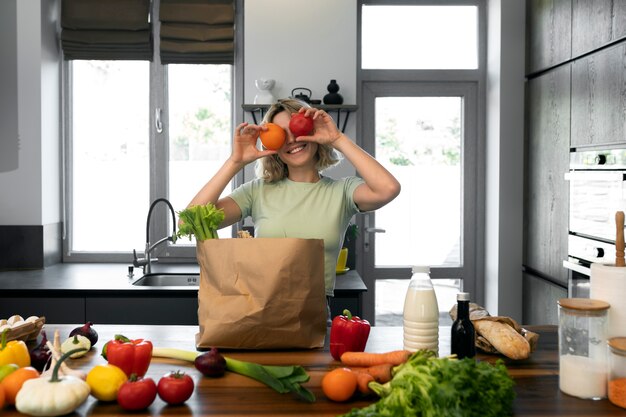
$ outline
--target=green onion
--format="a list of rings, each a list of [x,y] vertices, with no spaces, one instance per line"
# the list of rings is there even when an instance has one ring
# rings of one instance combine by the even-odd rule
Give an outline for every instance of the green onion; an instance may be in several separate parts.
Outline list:
[[[313,393],[300,384],[309,381],[309,376],[303,367],[295,365],[281,366],[266,366],[251,362],[248,362],[225,357],[227,370],[256,380],[268,386],[281,394],[292,392],[307,402],[314,402],[316,399]],[[154,347],[152,354],[153,357],[161,357],[186,361],[193,363],[201,353],[174,348],[160,348]]]

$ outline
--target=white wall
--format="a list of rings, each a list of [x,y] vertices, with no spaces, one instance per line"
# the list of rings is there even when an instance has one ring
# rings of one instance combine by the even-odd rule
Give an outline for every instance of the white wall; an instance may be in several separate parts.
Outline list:
[[[244,7],[244,98],[245,104],[253,104],[256,93],[255,80],[261,78],[275,79],[276,84],[272,92],[277,99],[291,96],[293,88],[304,87],[312,91],[311,98],[322,100],[327,91],[327,86],[331,79],[336,79],[345,104],[356,104],[356,43],[357,11],[356,0],[246,0]],[[325,174],[337,178],[355,174],[353,167],[343,161],[338,166],[328,170]],[[355,141],[357,113],[352,113],[349,117],[345,133]],[[245,181],[254,177],[252,164],[246,170]],[[252,122],[252,118],[247,114],[245,121]]]
[[[4,19],[12,19],[12,24],[0,25],[0,35],[9,47],[3,47],[0,57],[4,63],[0,67],[0,89],[9,93],[0,102],[3,115],[0,142],[5,146],[13,146],[18,136],[19,146],[15,157],[18,161],[6,169],[0,169],[0,225],[43,225],[60,221],[60,113],[60,65],[56,43],[57,0],[3,0],[0,4],[0,13]],[[5,149],[0,149],[4,155]]]
[[[356,0],[246,0],[245,5],[245,22],[244,95],[246,103],[252,103],[257,92],[254,81],[259,78],[271,78],[275,80],[274,95],[278,98],[289,97],[294,88],[305,87],[312,90],[312,99],[322,99],[327,92],[326,87],[331,79],[336,79],[345,104],[356,104]]]

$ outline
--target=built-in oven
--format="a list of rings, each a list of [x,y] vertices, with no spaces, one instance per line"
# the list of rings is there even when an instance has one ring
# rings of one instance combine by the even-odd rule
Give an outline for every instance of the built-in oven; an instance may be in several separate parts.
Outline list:
[[[615,150],[571,152],[570,157],[570,171],[564,175],[569,184],[569,220],[568,259],[562,263],[569,271],[568,293],[570,297],[589,297],[589,287],[590,265],[595,262],[610,263],[615,262],[615,238],[616,234],[615,215],[616,211],[626,211],[626,149],[613,149]]]

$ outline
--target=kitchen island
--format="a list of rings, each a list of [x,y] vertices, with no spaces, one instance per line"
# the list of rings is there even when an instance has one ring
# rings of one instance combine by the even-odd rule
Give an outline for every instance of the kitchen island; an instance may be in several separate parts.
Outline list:
[[[190,364],[175,360],[154,358],[147,375],[156,380],[166,372],[179,369],[186,371],[194,380],[196,388],[191,398],[183,406],[168,406],[158,398],[146,411],[138,413],[125,412],[115,403],[100,403],[91,396],[73,415],[97,415],[107,417],[124,415],[253,416],[337,416],[354,408],[369,405],[373,399],[358,398],[345,403],[335,403],[326,399],[320,388],[321,380],[326,371],[341,365],[332,359],[327,346],[323,349],[286,351],[223,351],[224,356],[270,365],[296,364],[304,366],[312,379],[304,385],[316,394],[317,402],[310,404],[299,400],[289,394],[279,394],[264,385],[240,375],[229,373],[224,377],[213,379],[204,377]],[[504,360],[515,382],[516,398],[514,404],[514,416],[625,416],[626,410],[613,405],[607,400],[591,401],[574,398],[559,392],[558,384],[557,328],[553,326],[536,326],[528,328],[540,334],[538,348],[528,360],[518,361]],[[100,337],[97,346],[83,358],[73,360],[69,365],[87,371],[95,365],[105,363],[99,352],[105,342],[120,333],[131,338],[145,338],[153,341],[155,346],[194,350],[197,326],[117,326],[96,324],[94,328],[98,331]],[[381,352],[402,348],[402,327],[373,327],[366,347],[366,351]],[[449,355],[450,327],[441,327],[440,332],[440,355]],[[46,324],[45,329],[50,337],[57,328],[64,338],[75,325]],[[493,362],[501,356],[479,354],[478,359]],[[3,415],[13,417],[20,415],[14,408],[6,408]]]

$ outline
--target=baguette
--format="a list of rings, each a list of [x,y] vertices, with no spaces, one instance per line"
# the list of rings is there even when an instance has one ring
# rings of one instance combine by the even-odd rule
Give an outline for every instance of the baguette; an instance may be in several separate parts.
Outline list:
[[[525,359],[529,357],[531,351],[529,342],[513,328],[507,324],[496,321],[486,320],[475,320],[473,324],[477,332],[491,343],[491,344],[497,351],[511,359]]]

